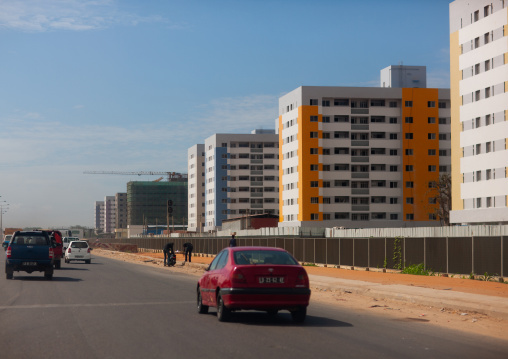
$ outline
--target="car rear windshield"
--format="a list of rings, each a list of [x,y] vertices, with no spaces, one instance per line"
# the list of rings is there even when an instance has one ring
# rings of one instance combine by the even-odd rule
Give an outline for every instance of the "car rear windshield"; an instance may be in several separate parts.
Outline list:
[[[75,242],[71,243],[71,247],[74,248],[88,248],[88,246],[87,242],[81,241],[79,242]]]
[[[244,250],[240,251],[234,251],[234,258],[235,264],[240,265],[258,265],[267,264],[290,265],[298,265],[298,262],[288,253],[283,251],[261,250]]]
[[[48,240],[47,242],[47,237],[41,234],[31,234],[29,235],[23,235],[15,236],[12,241],[11,243],[19,245],[36,245],[45,246],[49,245]]]

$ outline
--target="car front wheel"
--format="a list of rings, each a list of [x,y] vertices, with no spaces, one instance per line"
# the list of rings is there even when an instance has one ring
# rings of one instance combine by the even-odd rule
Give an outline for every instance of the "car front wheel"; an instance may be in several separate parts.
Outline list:
[[[197,305],[198,313],[200,314],[204,314],[208,313],[208,311],[209,307],[203,304],[202,301],[201,291],[198,287],[197,294]]]
[[[230,309],[227,308],[224,304],[224,302],[220,294],[219,294],[217,298],[217,317],[220,322],[225,322],[229,320],[231,313]]]

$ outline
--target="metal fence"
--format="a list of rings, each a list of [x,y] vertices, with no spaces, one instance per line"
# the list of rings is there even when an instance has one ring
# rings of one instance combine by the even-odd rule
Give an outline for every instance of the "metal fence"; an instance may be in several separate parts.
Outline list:
[[[301,262],[323,264],[330,266],[347,266],[373,268],[399,269],[412,265],[423,264],[425,269],[436,272],[462,274],[471,274],[503,276],[508,273],[508,236],[473,237],[433,237],[409,238],[403,237],[387,238],[329,238],[287,237],[243,237],[237,238],[237,246],[264,246],[284,248],[291,253]],[[135,244],[140,249],[161,251],[165,243],[173,241],[175,250],[183,250],[184,242],[192,242],[196,254],[215,255],[229,245],[229,237],[187,238],[156,238],[148,237],[143,238],[102,239],[102,243],[110,243]]]

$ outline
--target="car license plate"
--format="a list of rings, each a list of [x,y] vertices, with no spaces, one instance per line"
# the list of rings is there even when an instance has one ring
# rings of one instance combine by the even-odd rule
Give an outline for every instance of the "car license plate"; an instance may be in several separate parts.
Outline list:
[[[79,255],[74,256],[77,258],[82,258],[85,256]]]
[[[37,262],[23,262],[22,264],[25,266],[36,266],[37,264]]]
[[[284,277],[259,277],[259,282],[260,284],[267,283],[284,283]]]

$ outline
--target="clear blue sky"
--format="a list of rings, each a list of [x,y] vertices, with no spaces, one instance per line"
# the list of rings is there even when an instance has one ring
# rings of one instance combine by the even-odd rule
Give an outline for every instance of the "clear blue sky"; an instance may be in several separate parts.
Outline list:
[[[187,149],[215,133],[246,133],[255,128],[273,128],[278,114],[278,97],[300,86],[378,86],[380,69],[398,63],[427,66],[428,87],[449,88],[449,0],[375,0],[353,1],[329,0],[180,0],[176,1],[140,0],[0,0],[0,198],[10,205],[3,217],[3,227],[94,225],[94,202],[119,192],[126,192],[126,183],[131,180],[156,180],[156,176],[85,175],[82,171],[165,171],[186,172]]]

